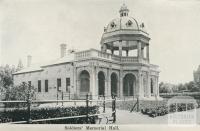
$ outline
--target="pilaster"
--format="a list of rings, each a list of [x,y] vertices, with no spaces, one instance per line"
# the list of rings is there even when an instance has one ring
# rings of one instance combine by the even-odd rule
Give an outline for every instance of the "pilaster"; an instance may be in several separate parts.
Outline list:
[[[146,57],[149,62],[149,43],[146,47]]]
[[[139,70],[139,76],[138,74],[139,84],[139,97],[144,97],[144,91],[143,80],[143,76],[142,71]]]
[[[121,100],[123,97],[123,71],[124,70],[120,69],[119,76],[119,87],[120,93],[119,91],[120,95]]]
[[[148,72],[147,75],[147,97],[150,97],[151,95],[151,88],[150,90],[151,86],[150,88],[151,84],[150,81],[151,83],[150,78],[150,72]]]
[[[111,75],[111,68],[108,68],[107,73],[107,96],[110,96],[111,94],[111,77],[110,79]]]
[[[96,88],[99,88],[97,87],[96,86],[96,81],[97,83],[96,79],[97,81],[96,76],[96,71],[95,66],[91,66],[91,73],[92,71],[91,75],[91,79],[90,84],[91,82],[90,88],[90,92],[95,100],[95,98],[97,98]]]
[[[138,55],[138,60],[140,63],[142,58],[141,53],[142,55],[141,50],[141,41],[138,41],[137,47]]]
[[[119,41],[119,56],[122,56],[122,41]]]

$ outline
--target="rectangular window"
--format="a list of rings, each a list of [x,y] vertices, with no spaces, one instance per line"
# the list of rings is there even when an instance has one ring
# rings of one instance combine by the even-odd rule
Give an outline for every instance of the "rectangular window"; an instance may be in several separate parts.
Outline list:
[[[48,80],[45,80],[45,92],[48,92]]]
[[[61,79],[59,77],[57,80],[57,91],[60,91],[61,87]]]
[[[66,78],[66,89],[67,93],[69,90],[70,82],[70,78]]]
[[[41,80],[38,80],[38,92],[41,92]]]

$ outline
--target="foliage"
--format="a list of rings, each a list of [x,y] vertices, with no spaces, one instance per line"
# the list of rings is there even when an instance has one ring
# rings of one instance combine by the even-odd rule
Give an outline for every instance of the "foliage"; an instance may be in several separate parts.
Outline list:
[[[165,115],[169,113],[172,113],[178,111],[176,112],[186,111],[186,105],[184,104],[178,104],[176,109],[176,105],[175,104],[171,104],[173,105],[170,105],[170,107],[165,106],[167,105],[163,106],[160,106],[152,108],[145,108],[141,109],[141,112],[146,115],[149,115],[151,117],[161,116]],[[192,104],[188,104],[187,106],[187,110],[189,110],[194,109],[194,105]],[[199,108],[199,105],[198,106]]]
[[[199,92],[200,90],[200,83],[196,83],[192,81],[191,81],[187,83],[182,84],[184,83],[176,84],[178,85],[161,82],[159,85],[160,94],[161,93],[174,93],[187,91],[190,92]]]
[[[0,66],[0,100],[2,100],[5,96],[6,89],[10,86],[14,85],[13,84],[12,72],[13,74],[15,71],[15,67],[13,66],[11,67],[8,65],[4,66]]]
[[[53,118],[60,117],[77,116],[82,115],[86,115],[87,112],[86,107],[80,106],[78,107],[63,107],[45,108],[36,108],[32,110],[31,111],[31,118],[32,120],[41,119]],[[0,123],[10,122],[21,121],[27,121],[28,119],[28,113],[26,109],[16,109],[12,110],[8,110],[0,113]],[[38,122],[36,123],[45,124],[83,124],[86,122],[86,118],[84,117],[79,117],[81,118],[76,118],[61,120],[46,121],[42,122]],[[99,106],[90,106],[92,107],[88,107],[88,110],[89,114],[97,114],[99,108],[97,107]],[[89,122],[90,124],[94,124],[97,117],[95,116],[89,118]]]
[[[4,66],[0,66],[0,87],[3,88],[8,88],[8,87],[13,85],[13,81],[12,74],[13,73],[16,71],[14,66],[11,67],[8,65]]]
[[[36,89],[34,89],[34,87],[27,84],[27,83],[24,82],[22,83],[18,86],[11,87],[7,88],[5,95],[5,99],[6,101],[15,100],[27,100],[28,98],[32,99],[36,99],[35,95]],[[25,104],[19,103],[13,103],[11,104],[6,104],[6,107],[20,107],[24,105]]]
[[[159,85],[159,89],[160,93],[169,93],[173,92],[174,85],[167,83],[161,82]]]

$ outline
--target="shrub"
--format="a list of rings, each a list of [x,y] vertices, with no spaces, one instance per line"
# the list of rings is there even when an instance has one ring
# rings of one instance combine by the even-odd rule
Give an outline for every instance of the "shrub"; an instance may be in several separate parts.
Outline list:
[[[33,120],[40,119],[55,118],[60,117],[77,116],[82,115],[86,115],[87,112],[86,107],[80,106],[78,107],[63,107],[45,108],[36,108],[32,110],[31,111],[31,119]],[[23,121],[27,121],[28,119],[28,114],[27,109],[20,108],[22,109],[14,109],[5,111],[0,113],[0,122],[3,123],[8,122]],[[83,124],[86,122],[86,118],[84,117],[80,118],[76,118],[61,120],[56,120],[40,122],[35,122],[33,123],[44,124]],[[91,114],[96,114],[98,111],[98,106],[91,106],[88,111],[90,115]],[[94,116],[89,118],[89,124],[94,124],[97,117],[98,116]]]
[[[28,98],[35,99],[35,92],[36,88],[35,90],[34,87],[24,82],[20,84],[20,85],[12,87],[7,88],[5,95],[5,99],[3,99],[7,101],[20,100],[25,100],[25,102]],[[24,103],[7,103],[6,102],[5,107],[12,107],[16,108],[28,106]]]
[[[148,115],[151,117],[162,116],[166,114],[171,113],[178,111],[178,112],[185,111],[186,111],[186,105],[184,104],[179,104],[178,103],[177,108],[176,110],[176,106],[175,104],[172,104],[169,106],[169,110],[167,106],[161,106],[153,108],[145,108],[141,109],[141,113]],[[194,109],[194,105],[192,104],[188,104],[187,109],[188,110]]]

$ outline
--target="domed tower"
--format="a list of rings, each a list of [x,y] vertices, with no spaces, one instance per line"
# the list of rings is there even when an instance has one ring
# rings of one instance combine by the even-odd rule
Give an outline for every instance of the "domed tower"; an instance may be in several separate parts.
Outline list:
[[[145,31],[144,24],[144,23],[139,24],[137,20],[132,17],[129,16],[129,10],[125,4],[123,4],[120,9],[119,11],[120,17],[112,20],[104,29],[104,32],[101,39],[101,49],[103,52],[107,52],[105,51],[110,50],[113,55],[115,51],[119,51],[119,56],[122,57],[123,51],[126,51],[126,56],[124,57],[130,57],[130,56],[129,52],[133,50],[137,50],[137,61],[140,62],[144,61],[148,63],[149,63],[149,39],[150,41],[149,34]],[[144,51],[145,47],[147,49]],[[146,52],[145,54],[143,53]]]

